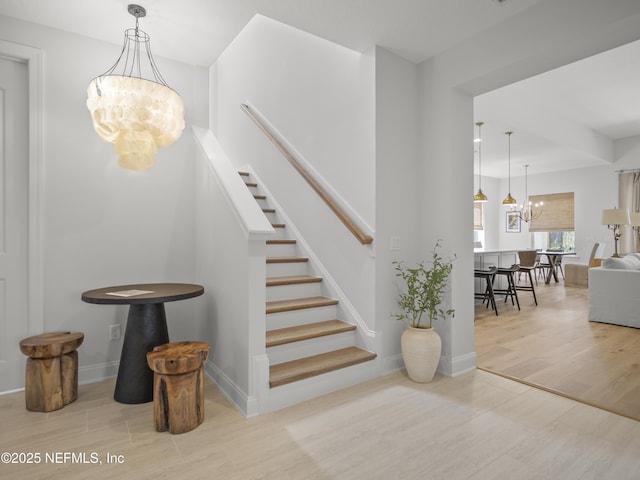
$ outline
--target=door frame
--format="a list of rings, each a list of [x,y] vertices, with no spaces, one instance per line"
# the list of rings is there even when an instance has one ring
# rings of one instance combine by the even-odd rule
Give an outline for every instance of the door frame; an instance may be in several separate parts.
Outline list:
[[[28,330],[29,334],[38,334],[44,331],[44,196],[43,141],[44,105],[43,50],[6,41],[0,39],[0,55],[27,63],[28,77],[29,126],[28,147],[29,168],[28,201],[28,290],[27,294]]]

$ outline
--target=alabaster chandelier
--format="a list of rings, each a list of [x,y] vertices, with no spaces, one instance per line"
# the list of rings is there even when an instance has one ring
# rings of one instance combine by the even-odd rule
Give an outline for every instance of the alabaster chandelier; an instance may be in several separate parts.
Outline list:
[[[122,168],[137,171],[148,170],[154,166],[157,148],[170,145],[180,137],[184,128],[184,104],[178,93],[169,88],[159,72],[151,53],[149,35],[139,29],[139,18],[146,16],[146,10],[138,5],[130,4],[127,11],[136,18],[135,28],[126,30],[124,34],[124,44],[120,56],[111,68],[90,82],[87,92],[87,106],[91,114],[95,131],[102,139],[113,144],[119,158],[118,163]]]

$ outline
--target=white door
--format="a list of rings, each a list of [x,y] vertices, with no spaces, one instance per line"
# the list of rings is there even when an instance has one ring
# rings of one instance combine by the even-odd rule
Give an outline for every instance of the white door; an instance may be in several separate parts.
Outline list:
[[[19,348],[19,342],[28,333],[28,202],[29,198],[28,187],[29,158],[28,153],[29,120],[28,113],[28,72],[26,63],[0,57],[0,392],[19,388],[24,385],[24,372],[25,358]]]

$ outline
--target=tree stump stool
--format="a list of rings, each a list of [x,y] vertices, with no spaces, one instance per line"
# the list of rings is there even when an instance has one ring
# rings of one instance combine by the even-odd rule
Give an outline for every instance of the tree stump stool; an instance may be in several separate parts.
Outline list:
[[[84,334],[80,332],[53,332],[34,336],[24,339],[20,343],[21,352],[29,357],[26,364],[25,385],[25,394],[26,408],[30,411],[47,412],[57,410],[77,399],[78,381],[78,355],[76,350],[83,342]]]
[[[172,342],[155,347],[153,351],[147,353],[147,363],[154,372],[153,398],[154,422],[156,431],[168,431],[173,434],[183,433],[194,429],[204,421],[204,364],[208,358],[211,347],[205,342]]]

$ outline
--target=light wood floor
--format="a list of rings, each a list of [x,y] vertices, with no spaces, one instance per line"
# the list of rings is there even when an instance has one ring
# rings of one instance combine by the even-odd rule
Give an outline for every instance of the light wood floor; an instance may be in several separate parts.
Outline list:
[[[179,435],[153,431],[152,404],[124,405],[112,401],[113,380],[80,387],[78,400],[58,411],[46,414],[25,411],[23,392],[0,396],[0,452],[39,453],[42,462],[37,465],[0,464],[1,479],[90,479],[117,478],[190,480],[311,479],[444,479],[506,479],[612,479],[619,480],[640,478],[640,423],[605,411],[478,370],[453,378],[437,376],[431,384],[413,384],[402,371],[258,418],[246,419],[236,411],[211,382],[207,380],[204,423],[191,432]],[[102,464],[46,463],[45,454],[83,453],[87,459],[97,458]],[[121,458],[122,464],[106,463],[107,454]]]
[[[548,285],[541,283],[537,286],[538,306],[534,305],[531,292],[519,292],[521,311],[507,303],[498,302],[499,317],[481,305],[476,304],[476,347],[479,367],[529,382],[636,419],[640,421],[640,329],[588,322],[588,288],[565,286],[562,281]]]

